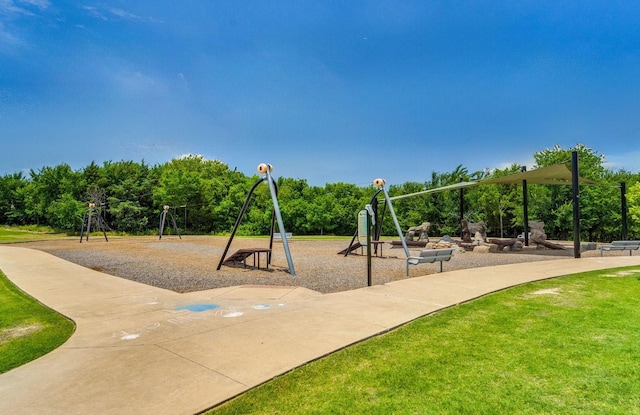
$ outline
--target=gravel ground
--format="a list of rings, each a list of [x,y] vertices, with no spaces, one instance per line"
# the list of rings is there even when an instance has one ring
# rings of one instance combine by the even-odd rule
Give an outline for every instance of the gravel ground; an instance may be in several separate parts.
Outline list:
[[[353,254],[346,257],[337,253],[349,246],[349,240],[307,240],[294,238],[289,244],[296,275],[290,276],[282,242],[274,242],[272,261],[269,270],[226,266],[216,269],[228,241],[227,237],[199,236],[165,236],[161,241],[156,237],[111,237],[108,242],[97,236],[81,243],[76,239],[24,243],[19,245],[44,251],[64,259],[101,272],[178,292],[187,292],[231,286],[246,285],[299,286],[323,293],[339,292],[367,286],[367,266],[366,255]],[[457,252],[449,262],[444,262],[444,271],[516,263],[567,258],[573,258],[573,243],[566,242],[567,249],[560,251],[528,247],[518,252],[485,253]],[[372,285],[381,284],[406,278],[404,254],[403,249],[391,249],[389,244],[383,244],[383,257],[373,257],[372,262]],[[226,257],[242,248],[268,248],[268,239],[240,238],[235,237]],[[439,272],[439,263],[410,266],[410,277],[432,274]],[[599,250],[582,252],[583,257],[599,255]],[[264,254],[260,260],[263,267],[265,259]],[[606,253],[613,256],[619,253]]]

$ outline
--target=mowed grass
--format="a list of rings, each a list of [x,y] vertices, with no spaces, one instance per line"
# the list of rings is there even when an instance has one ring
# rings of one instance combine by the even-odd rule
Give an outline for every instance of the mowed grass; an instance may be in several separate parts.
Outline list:
[[[0,243],[7,243],[22,242],[57,239],[68,238],[64,233],[57,233],[47,228],[39,227],[32,227],[21,228],[15,227],[0,227]]]
[[[260,386],[213,410],[208,414],[554,414],[640,414],[640,267],[578,274],[524,285],[493,294],[415,321],[389,333],[358,344],[302,367]]]
[[[75,324],[63,316],[46,307],[20,290],[0,271],[0,373],[3,373],[37,358],[57,348],[69,338],[75,329]]]

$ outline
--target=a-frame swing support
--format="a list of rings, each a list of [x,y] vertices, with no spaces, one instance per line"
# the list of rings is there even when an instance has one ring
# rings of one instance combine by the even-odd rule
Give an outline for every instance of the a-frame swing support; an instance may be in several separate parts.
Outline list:
[[[407,258],[411,257],[410,256],[410,252],[406,243],[402,230],[400,226],[388,193],[384,185],[386,184],[386,180],[378,178],[373,181],[374,185],[378,187],[383,191],[385,198],[386,203],[388,207],[393,220],[404,250]]]
[[[373,181],[373,183],[378,189],[372,198],[370,204],[373,206],[377,204],[377,197],[380,192],[384,193],[385,200],[385,204],[389,209],[391,215],[406,256],[407,258],[410,256],[410,252],[404,237],[392,204],[391,200],[385,187],[386,180],[378,178]],[[382,228],[382,220],[376,222],[378,223],[375,231],[376,233],[375,237],[379,240]],[[357,236],[357,230],[356,233],[351,241],[351,245],[344,251],[346,257],[351,250]],[[377,215],[378,212],[376,207],[375,214]],[[386,209],[383,208],[383,216]]]
[[[269,252],[273,244],[273,240],[275,220],[277,220],[279,230],[282,235],[286,234],[277,198],[277,186],[271,174],[273,170],[273,166],[262,162],[258,167],[258,172],[265,175],[255,183],[249,192],[235,223],[231,234],[217,267],[219,271],[226,259],[227,254],[238,228],[245,213],[253,193],[259,184],[266,181],[268,183],[272,199],[274,210],[272,218],[269,247]],[[289,273],[295,277],[295,271],[288,243],[287,238],[283,237],[282,241],[289,268]],[[270,264],[271,254],[267,254],[267,264]]]
[[[95,203],[89,203],[87,211],[83,214],[82,225],[80,235],[80,243],[82,243],[83,235],[86,226],[86,240],[88,241],[91,229],[91,222],[93,214],[95,210]],[[99,212],[96,214],[96,219],[98,226],[103,233],[106,242],[109,242],[106,234],[106,227],[103,219]]]
[[[166,218],[167,214],[170,216],[171,222],[174,229],[180,240],[181,236],[174,217],[173,215],[169,210],[171,206],[164,205],[160,216],[159,231],[159,239],[162,239],[163,234],[165,227]]]
[[[382,229],[382,225],[384,217],[384,213],[386,209],[386,200],[384,206],[382,210],[382,219],[379,220],[378,215],[379,211],[378,206],[378,194],[383,190],[378,189],[371,199],[369,203],[371,205],[374,215],[372,220],[376,223],[373,227],[373,240],[378,241],[381,235]],[[356,229],[349,245],[345,250],[339,252],[339,254],[344,254],[345,257],[349,255],[353,250],[358,248],[362,245],[358,242],[358,245],[355,245],[356,240],[358,237],[358,230]],[[374,245],[374,253],[377,254],[378,245]]]

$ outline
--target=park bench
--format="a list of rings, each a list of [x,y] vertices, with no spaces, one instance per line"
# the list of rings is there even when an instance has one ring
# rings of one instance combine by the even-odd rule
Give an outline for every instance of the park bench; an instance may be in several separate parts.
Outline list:
[[[632,256],[632,250],[638,250],[640,247],[640,241],[613,241],[608,245],[603,245],[600,249],[602,257],[604,251],[622,250],[629,250],[629,255]]]
[[[279,240],[283,239],[282,238],[282,234],[280,233],[274,233],[274,239]],[[286,234],[285,232],[285,236],[287,240],[288,241],[292,239],[292,233],[287,232]]]
[[[421,250],[419,256],[409,256],[406,261],[406,275],[409,276],[409,265],[417,265],[423,263],[433,263],[437,261],[440,262],[440,273],[443,269],[443,261],[448,261],[452,258],[453,254],[454,248],[440,248],[438,249],[429,249]]]

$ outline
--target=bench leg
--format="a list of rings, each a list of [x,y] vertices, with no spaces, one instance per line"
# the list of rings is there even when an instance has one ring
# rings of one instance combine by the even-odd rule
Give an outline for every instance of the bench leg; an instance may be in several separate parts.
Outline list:
[[[439,261],[440,265],[440,272],[444,271],[443,270],[443,261]]]

